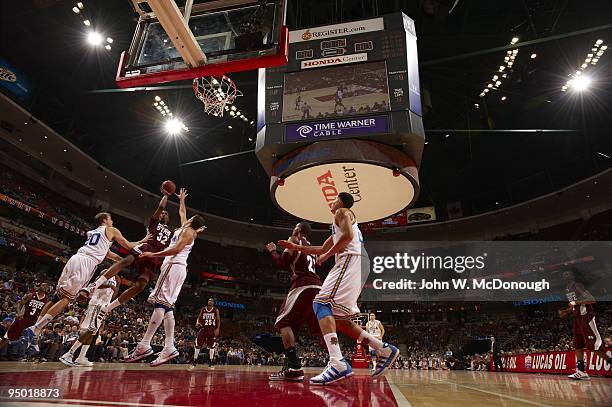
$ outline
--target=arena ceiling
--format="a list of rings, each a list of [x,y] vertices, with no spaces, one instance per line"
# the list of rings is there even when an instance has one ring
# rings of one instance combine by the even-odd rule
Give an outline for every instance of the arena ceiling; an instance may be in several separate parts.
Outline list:
[[[465,215],[507,206],[554,191],[612,166],[612,140],[609,133],[612,94],[610,53],[604,54],[596,66],[588,66],[592,87],[581,94],[560,91],[570,74],[578,70],[598,38],[609,44],[612,3],[604,0],[585,2],[571,0],[467,1],[394,0],[376,1],[289,0],[287,19],[290,29],[369,17],[402,10],[415,20],[418,34],[420,73],[427,106],[424,121],[427,137],[421,173],[423,189],[417,206],[434,205],[443,212],[447,202],[462,201]],[[116,89],[114,78],[120,51],[129,48],[136,20],[128,0],[83,0],[92,23],[113,40],[111,51],[87,46],[83,24],[72,11],[75,1],[27,0],[0,4],[0,55],[29,76],[36,88],[30,111],[106,167],[153,192],[165,178],[190,187],[192,207],[234,218],[269,224],[272,203],[269,197],[268,178],[253,153],[185,167],[179,165],[193,160],[252,150],[255,127],[227,118],[211,118],[202,112],[200,103],[195,100],[189,82],[175,84],[185,88],[148,92],[99,92],[105,89]],[[151,104],[158,95],[189,125],[190,133],[179,139],[167,137],[160,116]],[[478,97],[507,54],[505,50],[490,50],[509,45],[513,37],[518,37],[519,53],[500,90]],[[250,119],[256,116],[256,72],[246,72],[231,76],[245,95],[235,103]],[[551,132],[517,131],[531,129],[568,130]],[[532,45],[519,46],[530,40]]]

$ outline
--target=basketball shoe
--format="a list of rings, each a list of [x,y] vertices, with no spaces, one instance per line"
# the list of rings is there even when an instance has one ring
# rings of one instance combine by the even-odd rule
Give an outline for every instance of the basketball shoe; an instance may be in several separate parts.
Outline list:
[[[353,375],[353,372],[351,367],[345,359],[343,358],[339,360],[335,358],[330,358],[330,360],[322,373],[310,379],[310,384],[317,385],[327,385],[347,378]]]

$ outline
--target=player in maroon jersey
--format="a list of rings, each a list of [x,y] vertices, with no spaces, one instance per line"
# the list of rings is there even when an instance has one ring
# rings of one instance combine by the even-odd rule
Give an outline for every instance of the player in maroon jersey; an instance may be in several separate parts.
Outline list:
[[[83,290],[90,296],[93,292],[126,267],[134,264],[138,274],[135,284],[120,294],[118,298],[108,305],[102,308],[98,314],[97,323],[98,326],[109,312],[133,298],[143,291],[153,277],[155,271],[161,264],[159,259],[154,257],[139,257],[144,252],[151,252],[155,253],[163,250],[169,245],[172,233],[168,226],[169,220],[168,212],[165,210],[169,194],[163,188],[161,191],[164,195],[160,201],[158,207],[150,219],[147,231],[151,236],[149,239],[133,248],[129,255],[117,262],[105,272],[99,276],[95,282],[91,284]]]
[[[293,251],[286,249],[279,255],[276,251],[276,245],[270,242],[266,246],[278,268],[289,271],[291,280],[291,286],[274,325],[280,332],[288,363],[280,372],[269,375],[269,380],[276,381],[303,381],[304,375],[295,347],[295,339],[294,332],[301,327],[303,323],[307,322],[310,332],[321,340],[322,336],[320,328],[312,306],[314,298],[318,293],[321,286],[321,281],[315,270],[316,258],[298,251]],[[303,221],[296,225],[289,240],[297,244],[310,245],[307,238],[311,231],[311,226],[307,222]]]
[[[577,281],[574,271],[568,270],[563,273],[563,278],[566,284],[566,295],[569,302],[569,307],[558,312],[562,318],[572,313],[573,319],[573,339],[576,357],[576,372],[567,377],[577,380],[588,380],[589,377],[585,370],[584,354],[585,348],[595,352],[598,356],[612,365],[612,357],[607,356],[606,352],[603,346],[603,342],[596,325],[593,305],[596,301],[592,294],[585,288],[581,282]]]
[[[196,366],[200,350],[205,344],[209,350],[209,366],[212,366],[214,359],[215,345],[215,337],[218,337],[220,333],[221,320],[219,310],[214,305],[214,300],[209,298],[206,306],[201,309],[196,322],[196,327],[199,331],[195,343],[193,363],[193,366]]]
[[[49,288],[47,283],[41,283],[38,287],[35,293],[31,293],[24,296],[17,304],[17,317],[11,325],[0,343],[0,348],[4,343],[4,341],[16,341],[21,335],[23,330],[36,323],[39,316],[51,306],[51,300],[47,294]]]

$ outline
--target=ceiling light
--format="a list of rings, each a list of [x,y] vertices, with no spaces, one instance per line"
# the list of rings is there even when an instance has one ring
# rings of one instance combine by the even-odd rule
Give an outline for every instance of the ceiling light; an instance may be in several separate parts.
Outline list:
[[[113,42],[113,39],[111,37],[107,37],[106,41],[110,44],[114,43]]]
[[[580,76],[571,81],[571,87],[576,91],[583,91],[587,89],[590,85],[592,81],[591,80],[588,76]]]
[[[535,59],[537,56],[537,54],[536,53],[532,53],[530,57],[531,59]]]
[[[607,45],[602,45],[600,49],[605,51],[606,49],[607,51]]]
[[[233,127],[230,125],[228,125],[228,129],[232,129]]]
[[[75,7],[72,8],[72,10],[75,14],[79,14],[80,12],[79,8],[75,6]]]
[[[488,84],[487,85],[488,88],[492,88],[493,86],[494,85],[490,83]]]
[[[92,24],[90,22],[87,18],[86,20],[83,20],[84,25],[88,27]]]
[[[505,66],[500,66],[499,69],[500,72],[503,72],[505,70]]]
[[[87,40],[91,45],[96,46],[100,45],[102,42],[102,36],[98,33],[94,31],[90,31],[88,34]]]
[[[495,81],[500,77],[498,75],[494,75],[492,79]]]
[[[501,101],[504,101],[508,98],[506,96],[502,96],[501,99]]]
[[[602,39],[598,39],[595,43],[596,45],[600,45],[604,42],[603,41]]]
[[[183,123],[179,120],[175,118],[168,120],[165,124],[166,131],[171,135],[174,135],[180,133],[181,129],[184,127]]]
[[[517,37],[513,37],[511,41],[511,44],[516,44],[519,40],[519,38]]]
[[[110,51],[111,49],[111,45],[107,44],[106,46],[105,44],[105,49]]]
[[[500,86],[502,82],[501,81],[497,81],[495,84],[498,88]]]

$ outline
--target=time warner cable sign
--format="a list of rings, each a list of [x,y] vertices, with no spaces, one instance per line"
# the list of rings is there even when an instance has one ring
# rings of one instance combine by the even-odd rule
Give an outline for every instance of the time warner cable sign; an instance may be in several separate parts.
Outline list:
[[[330,120],[287,125],[285,129],[285,141],[289,142],[294,141],[300,141],[339,137],[350,137],[375,133],[382,133],[388,131],[388,124],[386,116],[377,116],[373,117],[342,119]]]

